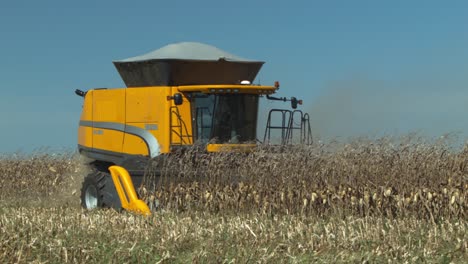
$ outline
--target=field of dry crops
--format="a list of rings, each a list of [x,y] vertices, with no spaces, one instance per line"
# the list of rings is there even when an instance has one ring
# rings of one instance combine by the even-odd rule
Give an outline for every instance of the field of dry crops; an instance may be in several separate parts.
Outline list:
[[[250,154],[227,154],[209,155],[193,149],[153,163],[148,169],[144,187],[139,190],[140,196],[152,206],[158,204],[152,217],[147,218],[113,210],[83,211],[79,206],[78,196],[81,181],[86,169],[75,154],[63,154],[5,155],[0,157],[0,262],[132,262],[264,262],[364,262],[447,262],[462,263],[467,261],[467,228],[468,146],[461,150],[453,150],[446,144],[415,139],[411,140],[383,138],[376,140],[358,140],[345,144],[332,143],[288,148],[263,147]],[[155,176],[155,167],[164,168],[161,176]]]
[[[143,195],[151,203],[152,198],[158,200],[164,207],[174,209],[179,211],[197,209],[214,212],[232,211],[239,212],[254,212],[270,214],[293,214],[327,216],[339,215],[402,217],[411,216],[435,221],[440,218],[466,218],[466,196],[468,169],[468,149],[458,153],[449,152],[446,146],[442,145],[407,142],[396,145],[385,139],[379,141],[367,142],[355,142],[351,144],[337,146],[327,145],[293,147],[286,149],[266,147],[248,155],[242,154],[219,154],[215,155],[201,154],[194,150],[166,160],[162,167],[167,169],[156,186],[149,186]],[[149,182],[154,182],[149,171]]]

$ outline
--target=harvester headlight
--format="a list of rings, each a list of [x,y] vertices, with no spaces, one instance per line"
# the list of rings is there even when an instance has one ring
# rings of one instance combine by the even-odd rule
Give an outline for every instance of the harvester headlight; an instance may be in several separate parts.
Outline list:
[[[226,92],[229,93],[231,92],[231,89],[226,89]]]
[[[223,93],[224,91],[224,89],[218,89],[218,92]]]
[[[208,90],[211,92],[209,93],[215,93],[215,91],[217,90],[213,89]]]
[[[244,85],[250,85],[251,84],[250,81],[246,80],[241,81],[241,84]]]
[[[239,91],[239,89],[233,89],[234,94],[235,93],[238,93]]]

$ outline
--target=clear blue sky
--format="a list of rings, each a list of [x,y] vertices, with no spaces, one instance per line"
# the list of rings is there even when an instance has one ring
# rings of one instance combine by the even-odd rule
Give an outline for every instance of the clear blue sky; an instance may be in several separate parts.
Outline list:
[[[95,87],[122,87],[123,83],[111,61],[142,54],[174,42],[195,41],[213,45],[238,56],[267,61],[256,81],[266,85],[278,80],[282,83],[281,96],[299,96],[306,101],[303,110],[311,111],[314,131],[324,137],[403,133],[414,131],[430,136],[439,136],[446,132],[457,132],[465,140],[468,136],[468,10],[467,1],[177,1],[3,1],[0,5],[0,152],[29,151],[35,148],[44,147],[73,149],[76,145],[76,133],[82,100],[73,93],[75,89],[86,90]],[[262,110],[277,105],[263,103]]]

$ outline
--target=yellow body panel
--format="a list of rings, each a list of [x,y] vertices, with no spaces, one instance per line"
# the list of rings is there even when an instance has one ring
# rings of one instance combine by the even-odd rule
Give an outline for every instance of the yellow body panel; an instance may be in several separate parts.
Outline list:
[[[110,90],[104,89],[106,90],[94,90],[93,95],[93,121],[98,122],[125,123],[125,89],[114,89]],[[122,152],[122,146],[124,138],[124,135],[123,131],[118,131],[104,128],[94,127],[92,132],[93,136],[93,148],[114,152]]]
[[[124,133],[120,131],[110,130],[109,129],[93,128],[93,148],[109,151],[115,152],[119,153],[122,152],[122,148]]]
[[[149,154],[147,146],[143,139],[137,136],[129,134],[125,134],[123,148],[122,152],[127,154],[148,156]]]
[[[143,123],[156,122],[165,123],[167,119],[168,108],[170,107],[170,100],[167,100],[167,96],[170,96],[171,88],[169,87],[144,87],[140,88],[127,88],[126,101],[126,123]]]
[[[92,142],[93,136],[92,138],[93,128],[89,127],[80,126],[78,130],[78,144],[90,148],[92,147]]]
[[[81,115],[80,120],[87,121],[92,121],[92,114],[93,106],[92,102],[93,98],[93,91],[89,91],[86,95],[86,96],[83,103]],[[78,144],[85,147],[91,148],[92,146],[92,128],[90,127],[79,126],[78,133]]]
[[[127,88],[126,107],[127,107],[126,116],[127,124],[129,125],[138,127],[146,130],[154,136],[157,140],[159,145],[160,153],[165,153],[169,152],[169,141],[168,110],[170,106],[170,102],[167,98],[170,94],[170,87],[143,87],[139,88]],[[124,144],[124,149],[130,152],[123,151],[128,154],[140,153],[148,153],[146,144],[131,145],[134,140],[132,135],[129,136],[127,141],[127,133]]]
[[[93,96],[94,92],[92,89],[91,91],[87,92],[85,99],[83,103],[81,115],[80,120],[92,120],[93,108]]]
[[[94,90],[93,97],[93,121],[114,122],[125,123],[125,95],[126,89],[104,89],[100,90]]]

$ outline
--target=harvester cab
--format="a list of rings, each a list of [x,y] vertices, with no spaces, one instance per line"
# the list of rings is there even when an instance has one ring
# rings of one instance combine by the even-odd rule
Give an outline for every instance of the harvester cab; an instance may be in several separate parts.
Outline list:
[[[127,88],[107,89],[77,90],[76,94],[85,98],[78,131],[78,149],[81,154],[89,159],[94,171],[85,178],[82,189],[82,204],[85,208],[104,207],[123,207],[122,197],[118,195],[112,183],[117,187],[123,182],[112,181],[108,168],[115,165],[125,168],[129,173],[134,184],[139,186],[145,166],[150,159],[163,157],[178,150],[197,144],[204,145],[207,152],[231,151],[244,152],[252,150],[257,144],[257,120],[259,105],[259,98],[264,97],[271,100],[290,101],[293,109],[303,102],[294,98],[279,98],[271,96],[279,89],[279,82],[272,86],[252,85],[254,80],[264,62],[244,59],[205,44],[185,42],[169,45],[144,55],[113,62]],[[280,144],[292,143],[294,130],[300,131],[299,140],[303,143],[311,143],[310,127],[307,115],[298,110],[272,109],[269,114],[264,139],[265,143],[271,143],[271,130],[281,130]],[[274,116],[279,113],[280,125],[273,124]],[[129,187],[124,184],[123,189],[133,189],[133,185]]]

